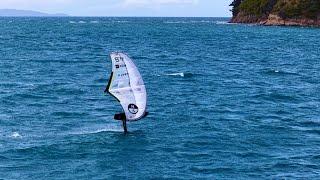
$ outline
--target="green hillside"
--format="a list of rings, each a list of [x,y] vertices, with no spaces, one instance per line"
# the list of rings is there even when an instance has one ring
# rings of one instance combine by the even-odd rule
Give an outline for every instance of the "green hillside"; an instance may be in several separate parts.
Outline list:
[[[285,18],[298,18],[300,17],[304,18],[317,19],[320,14],[320,0],[278,0],[278,1],[273,10],[273,13],[278,14],[280,17]]]
[[[288,18],[303,18],[318,19],[320,15],[320,0],[234,0],[231,5],[233,7],[232,11],[234,16],[237,16],[239,12],[243,15],[252,16],[259,18],[263,18],[267,17],[270,13],[275,14],[285,19]]]

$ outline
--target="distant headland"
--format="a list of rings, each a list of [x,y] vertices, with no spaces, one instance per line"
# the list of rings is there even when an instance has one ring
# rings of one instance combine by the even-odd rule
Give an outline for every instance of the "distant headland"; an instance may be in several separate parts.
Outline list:
[[[320,27],[320,0],[233,0],[230,6],[233,6],[232,12],[234,17],[231,20],[232,23],[255,23],[265,25],[270,25],[293,26],[316,26]]]
[[[0,9],[0,18],[1,16],[4,17],[62,17],[69,16],[66,14],[59,13],[57,14],[50,14],[36,11],[26,10],[7,9],[6,9]]]

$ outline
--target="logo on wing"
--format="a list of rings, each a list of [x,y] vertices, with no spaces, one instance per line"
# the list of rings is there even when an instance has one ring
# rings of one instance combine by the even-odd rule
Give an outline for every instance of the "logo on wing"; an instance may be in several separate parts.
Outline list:
[[[117,69],[122,68],[127,66],[124,64],[116,64],[115,66]]]
[[[133,114],[137,114],[139,110],[137,106],[138,105],[133,104],[129,104],[128,107],[128,111]]]

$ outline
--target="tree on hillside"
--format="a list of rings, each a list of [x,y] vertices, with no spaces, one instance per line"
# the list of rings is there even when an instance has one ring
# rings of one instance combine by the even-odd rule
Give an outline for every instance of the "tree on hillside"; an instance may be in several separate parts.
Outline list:
[[[229,5],[233,7],[231,11],[232,11],[233,15],[233,16],[237,16],[237,15],[239,12],[239,8],[240,4],[245,0],[235,0]]]

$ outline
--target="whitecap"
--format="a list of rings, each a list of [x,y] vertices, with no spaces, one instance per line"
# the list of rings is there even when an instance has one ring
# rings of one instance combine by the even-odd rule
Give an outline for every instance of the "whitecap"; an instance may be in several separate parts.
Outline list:
[[[78,21],[78,23],[82,24],[86,23],[86,21]]]
[[[130,21],[111,21],[114,23],[128,23]]]
[[[190,22],[184,21],[166,21],[163,23],[168,24],[185,24]]]
[[[183,73],[170,73],[172,74],[167,74],[165,75],[172,76],[179,76],[184,77],[186,75]]]
[[[69,134],[73,135],[82,135],[91,134],[95,134],[103,132],[123,132],[123,129],[121,127],[113,125],[107,125],[106,127],[102,127],[98,128],[100,127],[92,128],[84,128],[77,130],[74,131]]]
[[[191,20],[193,21],[165,21],[162,23],[169,24],[190,24],[205,23],[213,23],[213,21],[209,21],[205,20],[197,21]]]
[[[10,137],[15,138],[22,138],[22,136],[17,132],[13,132]]]
[[[192,23],[214,23],[211,21],[206,20],[203,20],[199,21],[189,21]]]
[[[69,23],[74,24],[78,22],[73,21],[69,21]]]
[[[90,23],[99,23],[99,21],[90,21]]]
[[[238,23],[231,23],[227,21],[215,21],[215,24],[220,25],[233,25]]]

